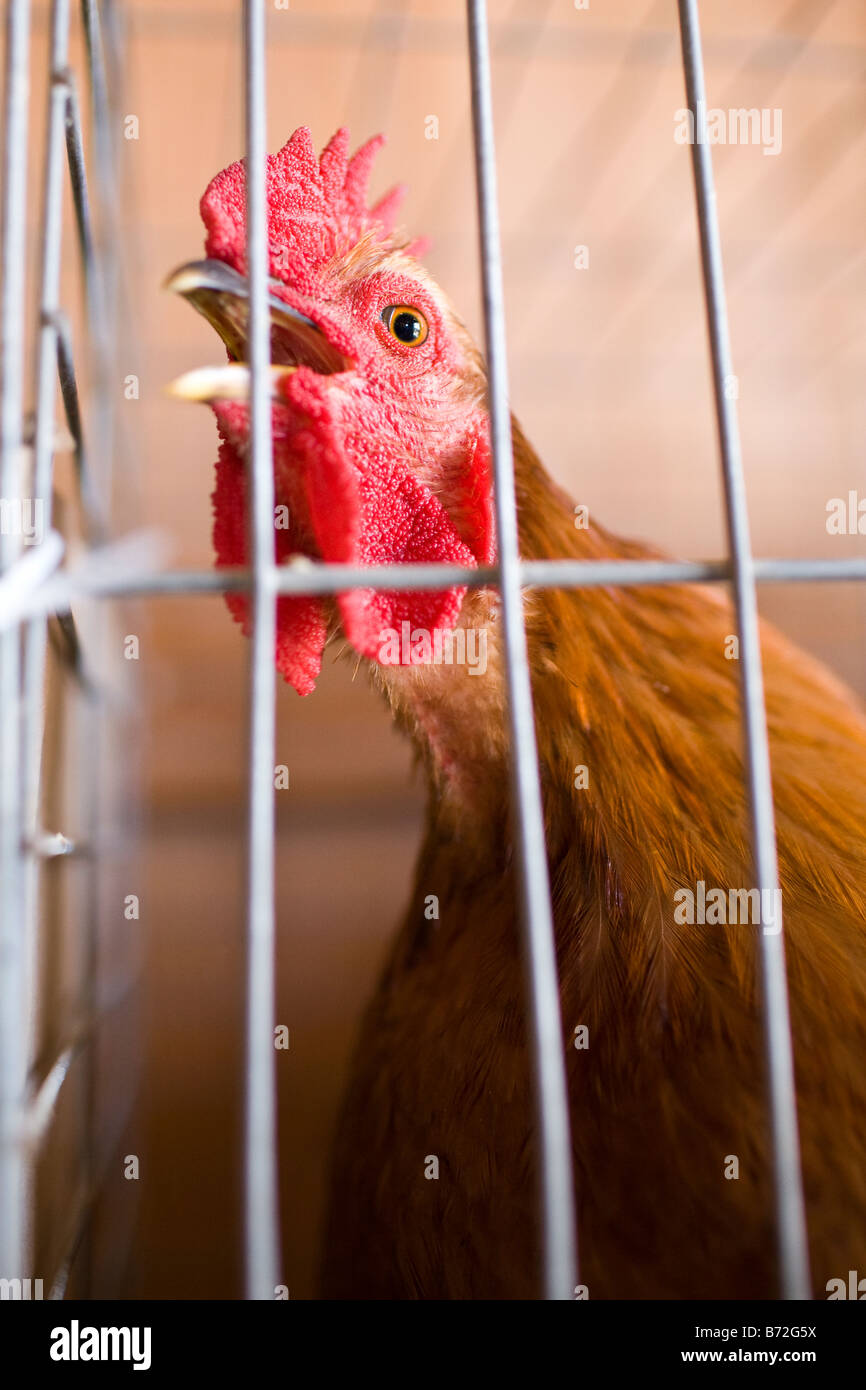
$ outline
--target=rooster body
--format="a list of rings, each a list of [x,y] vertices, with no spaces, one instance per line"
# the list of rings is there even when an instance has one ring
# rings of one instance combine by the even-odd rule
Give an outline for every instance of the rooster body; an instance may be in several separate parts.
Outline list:
[[[681,887],[743,888],[752,881],[736,662],[724,657],[733,619],[727,601],[704,588],[539,591],[527,597],[526,614],[563,1012],[583,1281],[590,1298],[769,1298],[777,1295],[758,954],[760,925],[675,922],[674,893]],[[416,672],[385,679],[389,699],[426,757],[430,785],[429,818],[409,911],[365,1021],[337,1139],[324,1287],[335,1298],[523,1298],[537,1296],[540,1282],[534,1133],[509,814],[508,760],[501,654],[494,638],[495,669],[486,703],[467,689],[444,736],[464,777],[450,778],[414,711]],[[866,1076],[866,946],[862,841],[866,812],[866,732],[853,698],[799,651],[765,627],[763,640],[805,1182],[815,1288],[862,1264],[866,1218]],[[572,510],[550,486],[516,430],[522,554],[528,558],[638,559],[650,553],[595,530],[574,531]],[[435,711],[450,705],[448,685],[472,678],[443,670],[423,698]],[[467,622],[490,620],[481,596],[465,605]],[[439,1180],[424,1179],[428,1154],[439,1157]],[[438,920],[426,920],[430,894],[438,897]],[[466,771],[462,749],[477,749],[474,768]],[[588,1046],[572,1046],[581,1025]]]
[[[718,908],[752,884],[737,663],[731,656],[732,611],[719,591],[680,586],[530,591],[525,604],[561,992],[584,1287],[592,1298],[764,1298],[778,1295],[760,1001],[759,936],[775,919],[728,921]],[[509,752],[498,598],[490,589],[431,595],[358,593],[339,597],[331,613],[318,599],[280,600],[277,664],[300,691],[311,689],[328,632],[338,625],[362,657],[423,762],[429,789],[428,820],[409,909],[362,1029],[334,1150],[322,1293],[331,1298],[525,1298],[539,1295],[537,1162],[509,802]],[[325,373],[281,348],[285,370],[274,409],[276,493],[291,500],[293,533],[276,547],[341,561],[436,559],[476,565],[494,557],[483,363],[435,284],[358,202],[358,158],[347,165],[342,131],[316,165],[306,132],[298,132],[271,165],[272,253],[276,299],[314,322],[343,357]],[[816,1291],[863,1265],[866,1230],[866,892],[866,725],[854,698],[812,661],[766,626],[762,636],[810,1246]],[[513,425],[521,555],[528,559],[637,559],[651,553],[593,526],[576,529],[572,504],[551,483],[517,425]],[[247,404],[215,399],[223,441],[215,502],[218,563],[243,563]],[[487,669],[383,656],[382,634],[411,630],[484,634]],[[242,271],[242,202],[235,165],[204,196],[210,254]],[[370,357],[357,325],[393,322],[392,310],[421,316],[425,337],[392,350],[378,326]],[[319,249],[309,250],[309,189],[317,185],[327,211]],[[683,903],[716,890],[715,905],[685,921]],[[245,598],[232,597],[235,615],[246,621]]]

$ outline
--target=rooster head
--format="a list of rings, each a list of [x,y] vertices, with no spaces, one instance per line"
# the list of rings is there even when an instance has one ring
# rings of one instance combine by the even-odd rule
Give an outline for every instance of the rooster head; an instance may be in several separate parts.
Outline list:
[[[391,230],[403,189],[399,187],[368,208],[366,190],[373,159],[383,141],[375,137],[349,158],[349,134],[341,128],[317,160],[308,129],[300,127],[277,155],[268,157],[267,177],[275,502],[275,557],[281,563],[295,556],[361,566],[405,562],[440,562],[472,567],[493,560],[494,543],[484,369],[476,349],[440,290],[416,259],[420,244],[400,241]],[[168,282],[216,327],[235,367],[188,374],[180,393],[211,402],[222,438],[214,495],[214,541],[218,567],[247,563],[247,457],[249,450],[249,376],[246,370],[247,305],[244,163],[237,162],[215,177],[202,197],[206,259],[183,266]],[[465,588],[437,592],[378,592],[365,588],[338,595],[335,609],[345,638],[361,655],[379,661],[388,634],[403,631],[404,622],[430,633],[457,625]],[[313,690],[330,626],[328,605],[317,596],[283,597],[278,600],[276,664],[301,695]],[[229,606],[245,627],[250,613],[246,596],[230,595]],[[401,643],[410,665],[425,646]]]

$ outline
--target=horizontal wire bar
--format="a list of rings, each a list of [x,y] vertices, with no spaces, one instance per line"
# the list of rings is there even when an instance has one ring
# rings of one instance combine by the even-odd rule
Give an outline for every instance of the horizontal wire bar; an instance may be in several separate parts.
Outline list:
[[[87,559],[41,584],[30,578],[17,593],[18,579],[26,578],[17,565],[0,584],[0,630],[38,612],[65,612],[76,599],[210,595],[248,591],[253,584],[249,569],[229,567],[212,570],[156,570],[149,565],[136,569],[133,556],[120,551],[144,538],[135,533],[112,545],[91,551]],[[364,587],[384,591],[432,590],[460,586],[476,588],[499,584],[498,566],[470,568],[440,564],[415,564],[362,567],[306,563],[278,567],[271,573],[275,592],[281,596],[333,595]],[[730,581],[733,572],[730,561],[547,561],[522,561],[519,566],[520,584],[528,588],[661,587]],[[866,558],[852,557],[841,559],[755,559],[754,576],[759,583],[856,582],[866,580]],[[14,603],[4,586],[17,589]],[[35,555],[43,547],[35,547],[28,555]]]
[[[85,848],[80,841],[75,841],[59,832],[51,832],[37,830],[33,838],[24,843],[24,851],[39,859],[75,858],[89,857],[89,852],[85,854]]]
[[[73,1064],[93,1038],[98,1028],[105,1019],[133,996],[137,987],[136,978],[124,978],[111,989],[71,1027],[69,1040],[38,1084],[33,1087],[23,1106],[18,1129],[18,1142],[32,1149],[36,1148],[46,1133],[63,1087]]]
[[[134,1092],[126,1102],[119,1114],[112,1114],[113,1127],[107,1140],[103,1138],[102,1147],[104,1156],[93,1176],[81,1184],[82,1196],[78,1205],[73,1201],[68,1204],[72,1211],[77,1211],[77,1218],[68,1224],[69,1235],[60,1245],[60,1249],[66,1251],[65,1256],[61,1259],[48,1296],[49,1301],[61,1301],[65,1299],[69,1278],[89,1230],[94,1208],[105,1183],[109,1163],[128,1129],[137,1106],[137,1098]]]
[[[125,576],[133,578],[158,577],[165,550],[163,539],[158,533],[145,531],[132,533],[111,544],[88,551],[85,559],[70,571],[50,576],[63,552],[63,539],[56,531],[50,531],[41,545],[28,548],[19,560],[0,579],[0,631],[36,614],[61,613],[69,610],[71,598],[100,594],[102,585],[122,583]],[[49,576],[38,588],[35,574],[42,567]]]
[[[49,611],[36,604],[31,609],[27,609],[27,599],[44,593],[45,580],[56,570],[62,559],[64,551],[64,541],[57,531],[50,531],[41,544],[27,549],[22,554],[0,577],[0,630],[4,630],[34,613]]]
[[[18,1141],[29,1150],[35,1150],[47,1131],[61,1091],[71,1067],[84,1045],[84,1039],[80,1038],[62,1052],[44,1079],[28,1105],[22,1118]]]

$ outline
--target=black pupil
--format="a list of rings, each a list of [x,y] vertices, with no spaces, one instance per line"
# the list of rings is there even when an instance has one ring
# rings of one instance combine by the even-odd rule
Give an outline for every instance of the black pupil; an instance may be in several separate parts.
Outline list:
[[[402,311],[394,316],[391,325],[391,330],[396,338],[405,343],[414,343],[421,334],[421,323],[416,315],[407,311]]]

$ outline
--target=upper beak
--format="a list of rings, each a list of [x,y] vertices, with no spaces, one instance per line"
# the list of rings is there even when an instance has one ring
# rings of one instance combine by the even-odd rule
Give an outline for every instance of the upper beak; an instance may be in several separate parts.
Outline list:
[[[167,280],[165,287],[181,295],[210,322],[222,339],[231,357],[240,363],[247,360],[246,344],[248,339],[249,289],[247,280],[224,262],[213,258],[181,265]],[[323,374],[342,372],[355,365],[332,344],[312,319],[285,304],[273,294],[268,295],[271,326],[271,358],[273,363],[293,367],[306,365]]]

